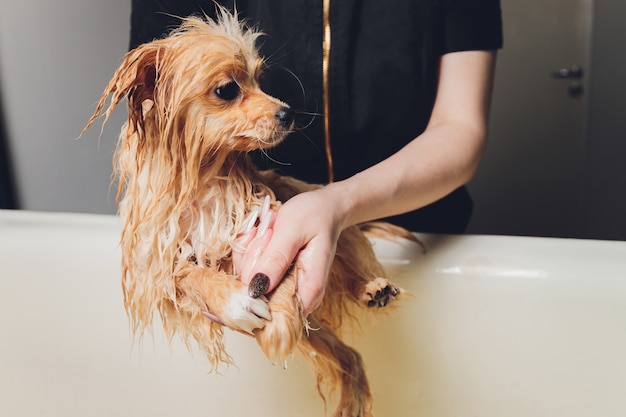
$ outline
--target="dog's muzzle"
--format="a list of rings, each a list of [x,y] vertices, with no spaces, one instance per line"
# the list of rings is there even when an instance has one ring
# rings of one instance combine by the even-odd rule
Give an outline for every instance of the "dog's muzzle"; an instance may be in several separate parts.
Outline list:
[[[276,118],[284,129],[290,129],[293,123],[294,119],[294,111],[288,106],[283,106],[276,112],[275,116]]]

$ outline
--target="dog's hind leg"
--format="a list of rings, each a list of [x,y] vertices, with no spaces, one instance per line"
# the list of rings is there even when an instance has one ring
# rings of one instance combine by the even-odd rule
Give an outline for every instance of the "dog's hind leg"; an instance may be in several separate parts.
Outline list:
[[[386,273],[383,267],[377,259],[371,243],[355,226],[343,232],[338,242],[335,261],[330,272],[329,288],[326,292],[325,304],[320,308],[321,317],[328,321],[334,320],[325,309],[325,306],[337,305],[338,301],[332,301],[328,299],[341,297],[369,309],[385,307],[390,303],[406,294],[406,291],[386,278]],[[332,327],[339,329],[338,324]]]
[[[326,400],[329,393],[339,390],[340,398],[333,417],[372,417],[372,399],[361,356],[358,352],[344,343],[329,327],[321,325],[312,318],[312,322],[308,324],[302,313],[302,307],[296,293],[296,276],[291,272],[282,280],[280,285],[271,293],[267,295],[272,318],[263,328],[254,330],[257,341],[268,358],[274,363],[284,364],[288,357],[297,347],[307,362],[309,362],[316,377],[319,395]]]
[[[361,356],[357,351],[341,341],[333,331],[322,326],[310,331],[308,335],[300,346],[300,350],[304,357],[311,365],[316,376],[318,392],[326,402],[328,394],[332,395],[337,388],[341,393],[333,417],[373,417],[372,405],[373,401]],[[316,323],[310,323],[314,328]]]
[[[385,307],[389,303],[401,295],[404,291],[395,284],[382,277],[378,277],[373,280],[367,282],[364,286],[361,293],[360,300],[361,302],[371,308],[380,307]]]

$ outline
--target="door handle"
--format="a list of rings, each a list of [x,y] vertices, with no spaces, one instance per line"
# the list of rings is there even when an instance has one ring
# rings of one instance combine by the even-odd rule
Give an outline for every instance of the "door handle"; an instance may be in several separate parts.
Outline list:
[[[563,68],[556,70],[552,72],[552,77],[558,79],[581,79],[584,74],[582,67],[578,65],[573,65],[568,68]]]

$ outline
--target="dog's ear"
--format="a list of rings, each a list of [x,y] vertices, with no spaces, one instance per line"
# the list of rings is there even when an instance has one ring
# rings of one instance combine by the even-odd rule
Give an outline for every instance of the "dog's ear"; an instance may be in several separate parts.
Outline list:
[[[125,97],[128,101],[129,111],[129,120],[141,124],[142,114],[142,105],[145,100],[153,100],[157,74],[156,67],[159,51],[163,48],[156,42],[141,45],[126,54],[123,61],[106,87],[94,111],[83,132],[87,130],[96,119],[103,115],[105,123],[118,105]],[[111,97],[108,107],[105,106],[109,96]]]
[[[130,106],[136,108],[140,108],[145,99],[154,100],[154,91],[156,83],[157,74],[156,67],[156,57],[157,53],[154,51],[150,51],[150,54],[142,57],[143,59],[136,62],[136,73],[134,85],[128,92],[127,96]]]

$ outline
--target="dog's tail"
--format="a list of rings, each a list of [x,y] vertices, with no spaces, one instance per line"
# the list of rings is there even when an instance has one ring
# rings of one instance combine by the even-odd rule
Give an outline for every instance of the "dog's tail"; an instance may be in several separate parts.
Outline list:
[[[422,248],[424,253],[426,253],[426,247],[424,243],[420,241],[416,235],[402,227],[386,222],[375,222],[367,222],[358,225],[359,229],[369,238],[378,238],[390,241],[396,241],[399,239],[404,239],[417,244]]]

